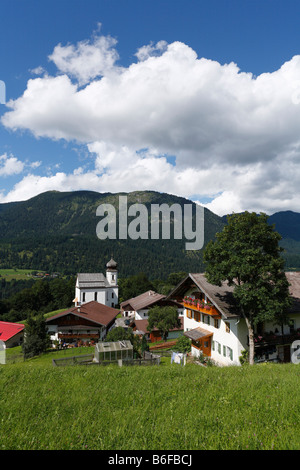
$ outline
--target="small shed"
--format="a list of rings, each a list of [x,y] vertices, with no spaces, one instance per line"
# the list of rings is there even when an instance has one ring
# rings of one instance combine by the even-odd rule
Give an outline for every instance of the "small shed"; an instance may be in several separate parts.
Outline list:
[[[124,360],[133,358],[133,346],[129,340],[122,340],[124,341],[106,342],[102,341],[97,343],[95,347],[95,362],[110,361],[116,361],[120,359]]]

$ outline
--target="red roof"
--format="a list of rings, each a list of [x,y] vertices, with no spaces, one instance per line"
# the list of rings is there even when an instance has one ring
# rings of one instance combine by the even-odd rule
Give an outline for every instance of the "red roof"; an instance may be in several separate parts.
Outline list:
[[[107,306],[96,301],[91,301],[84,304],[79,307],[74,307],[64,311],[51,317],[46,320],[46,322],[54,324],[56,320],[69,314],[85,319],[87,319],[97,324],[106,326],[114,320],[116,316],[120,313],[120,310]]]
[[[5,342],[17,334],[23,331],[25,327],[25,325],[23,324],[0,321],[0,340]]]

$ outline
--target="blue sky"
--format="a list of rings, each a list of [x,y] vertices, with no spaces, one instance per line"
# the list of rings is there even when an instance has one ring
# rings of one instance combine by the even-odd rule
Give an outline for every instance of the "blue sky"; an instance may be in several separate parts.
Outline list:
[[[296,0],[191,0],[138,0],[50,0],[1,0],[0,39],[0,79],[6,84],[6,105],[0,105],[0,202],[23,200],[50,189],[65,190],[88,189],[113,192],[149,189],[168,192],[200,201],[219,214],[242,210],[263,210],[269,213],[287,209],[299,211],[300,142],[298,137],[300,90],[300,3]]]

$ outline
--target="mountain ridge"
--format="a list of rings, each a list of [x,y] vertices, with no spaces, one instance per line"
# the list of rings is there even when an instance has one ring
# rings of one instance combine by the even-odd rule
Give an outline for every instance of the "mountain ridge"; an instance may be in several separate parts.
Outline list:
[[[96,210],[99,204],[112,204],[118,210],[118,196],[127,195],[128,206],[137,202],[143,204],[149,209],[152,204],[187,204],[191,204],[195,207],[196,203],[186,198],[155,191],[141,191],[113,193],[100,193],[93,191],[47,191],[27,200],[0,204],[0,268],[13,267],[51,271],[59,271],[71,274],[86,271],[102,271],[112,252],[118,262],[121,276],[131,275],[143,270],[151,278],[165,278],[172,272],[198,272],[204,270],[203,251],[187,251],[184,246],[186,240],[139,240],[99,240],[96,235],[96,226],[100,219],[96,215]],[[289,269],[300,269],[300,214],[292,211],[282,211],[269,216],[269,222],[275,224],[275,229],[281,233],[277,226],[285,233],[281,245],[286,249],[285,258]],[[205,244],[224,228],[227,220],[204,208],[204,232]]]

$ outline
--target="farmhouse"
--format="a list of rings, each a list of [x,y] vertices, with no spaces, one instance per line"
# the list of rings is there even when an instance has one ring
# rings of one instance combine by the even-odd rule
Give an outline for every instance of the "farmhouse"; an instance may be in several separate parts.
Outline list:
[[[232,287],[225,283],[220,287],[208,283],[204,273],[191,273],[169,294],[168,298],[180,302],[184,309],[184,335],[191,339],[193,355],[198,356],[201,352],[210,357],[217,363],[223,365],[240,365],[239,358],[244,350],[248,350],[249,345],[248,330],[234,300]],[[262,324],[258,325],[255,338],[255,357],[256,361],[272,360],[289,362],[292,341],[300,336],[300,273],[285,273],[290,284],[290,292],[293,299],[293,307],[289,313],[290,325],[275,325],[271,323]]]
[[[24,336],[25,325],[23,324],[0,321],[0,341],[1,341],[5,344],[5,348],[9,348],[17,346],[21,344],[22,344]]]
[[[164,306],[175,306],[178,310],[179,316],[181,319],[181,327],[170,330],[168,338],[176,338],[182,334],[183,328],[183,306],[177,302],[169,299],[164,295],[155,292],[155,291],[150,290],[140,295],[122,302],[120,306],[122,310],[123,317],[128,320],[127,324],[131,326],[135,332],[141,336],[146,335],[147,339],[152,342],[159,341],[162,339],[159,331],[156,327],[150,332],[147,330],[148,324],[149,311],[152,307],[157,306],[163,307]]]
[[[148,318],[149,309],[155,306],[164,306],[169,305],[176,306],[179,310],[179,315],[183,315],[183,310],[182,305],[169,299],[164,295],[154,292],[156,291],[149,290],[144,293],[140,295],[122,302],[120,305],[122,311],[122,315],[127,318],[133,318],[136,320],[143,320]]]
[[[148,320],[133,320],[130,326],[134,329],[132,330],[141,337],[145,335],[148,341],[153,342],[162,341],[161,332],[155,327],[150,333],[147,328],[148,324]],[[180,327],[174,328],[169,331],[168,335],[168,339],[175,339],[182,335],[184,327],[183,318],[184,317],[180,317],[180,323],[181,323]]]
[[[95,301],[113,308],[118,304],[118,273],[117,264],[112,258],[106,265],[106,277],[101,273],[78,273],[76,281],[74,302],[76,307],[91,301]]]
[[[50,337],[52,341],[57,341],[71,345],[75,345],[81,342],[100,341],[104,339],[108,331],[113,327],[116,316],[120,313],[120,310],[101,304],[95,301],[91,301],[79,306],[73,307],[51,317],[46,320]]]

